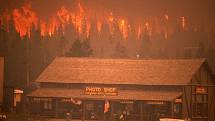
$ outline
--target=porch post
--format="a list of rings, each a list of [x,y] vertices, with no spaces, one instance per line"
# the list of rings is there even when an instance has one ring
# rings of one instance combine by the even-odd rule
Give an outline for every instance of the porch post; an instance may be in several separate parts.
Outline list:
[[[114,102],[112,101],[110,101],[110,112],[111,116],[113,116],[114,110]]]
[[[103,112],[103,121],[105,121],[105,117],[106,119],[105,115],[106,115],[104,111],[104,108],[102,112]],[[105,108],[106,99],[105,101],[104,99],[103,107]]]
[[[143,101],[140,101],[140,121],[143,121]]]
[[[86,108],[85,103],[86,103],[85,100],[82,100],[82,115],[81,120],[84,121],[85,119],[85,106]]]
[[[58,99],[56,97],[55,102],[55,116],[57,119],[58,115]]]
[[[171,104],[171,116],[173,119],[174,115],[174,101],[170,102]]]

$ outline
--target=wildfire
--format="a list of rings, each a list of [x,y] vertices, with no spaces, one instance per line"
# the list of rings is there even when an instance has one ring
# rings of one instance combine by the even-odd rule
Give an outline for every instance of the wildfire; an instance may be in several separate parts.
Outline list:
[[[127,39],[128,35],[128,25],[127,27],[126,23],[124,19],[120,19],[119,22],[119,28],[123,38],[126,39]]]
[[[88,39],[90,35],[91,25],[90,23],[86,23],[86,36]]]
[[[51,20],[50,24],[46,25],[49,26],[47,28],[49,29],[47,29],[49,36],[51,36],[55,34],[57,30],[60,26],[60,24],[58,20],[57,20],[54,16]]]
[[[70,19],[72,15],[71,16],[69,12],[63,5],[61,8],[57,13],[57,15],[62,23],[64,24],[69,23]]]
[[[114,33],[114,19],[112,11],[108,17],[109,30],[111,35],[115,34]]]
[[[35,27],[33,28],[37,29],[38,22],[38,18],[36,14],[32,9],[30,4],[28,4],[24,5],[21,9],[14,9],[13,12],[13,20],[15,25],[16,31],[18,31],[20,34],[20,36],[23,36],[27,34],[29,36],[30,36],[30,32],[32,27]]]
[[[183,15],[181,18],[181,26],[184,31],[185,29],[185,17]]]
[[[141,38],[142,30],[141,25],[138,26],[137,35],[137,39],[140,40]]]
[[[71,25],[75,31],[76,35],[82,38],[89,38],[91,33],[92,29],[96,29],[98,34],[105,29],[109,30],[109,33],[105,33],[112,36],[116,35],[120,35],[122,40],[126,40],[129,38],[134,36],[133,39],[140,40],[143,33],[144,33],[150,37],[154,35],[162,34],[165,40],[170,36],[170,30],[174,30],[173,26],[169,26],[169,15],[165,14],[160,18],[156,17],[150,17],[150,19],[145,18],[140,21],[131,24],[125,16],[116,16],[113,11],[111,12],[106,12],[109,10],[104,10],[99,17],[94,10],[95,14],[92,14],[87,10],[85,8],[79,1],[77,4],[77,10],[70,10],[63,6],[58,9],[52,16],[49,20],[44,20],[38,17],[37,13],[33,10],[30,4],[25,4],[20,8],[14,9],[11,14],[7,9],[0,16],[0,25],[3,26],[3,24],[8,32],[9,30],[9,22],[10,20],[14,21],[15,29],[19,33],[21,37],[26,36],[26,35],[30,37],[32,28],[37,29],[41,32],[41,36],[52,36],[58,32],[60,26],[62,28],[63,34],[66,26]],[[187,21],[183,15],[180,19],[181,28],[185,31]]]
[[[97,32],[100,33],[102,28],[102,22],[98,21],[97,22]]]
[[[152,36],[152,26],[150,26],[149,22],[145,22],[145,31],[147,35],[151,38]]]
[[[41,36],[45,36],[46,34],[46,23],[43,21],[40,22],[41,35]]]
[[[164,16],[165,18],[164,26],[165,24],[164,31],[164,37],[167,41],[169,35],[168,30],[169,32],[168,27],[168,25],[169,17],[166,13]]]

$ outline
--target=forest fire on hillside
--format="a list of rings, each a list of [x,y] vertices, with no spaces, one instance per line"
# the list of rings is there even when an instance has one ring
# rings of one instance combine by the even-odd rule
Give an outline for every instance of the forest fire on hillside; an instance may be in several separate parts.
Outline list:
[[[1,17],[1,23],[6,26],[8,26],[11,20],[14,22],[16,30],[20,35],[22,37],[26,35],[30,37],[32,28],[39,30],[42,36],[52,36],[57,32],[59,28],[62,28],[63,33],[65,32],[65,28],[69,25],[72,25],[73,28],[78,35],[84,38],[89,38],[89,37],[95,28],[97,30],[96,35],[99,35],[103,30],[107,29],[109,34],[112,36],[119,34],[124,41],[130,37],[134,37],[134,39],[140,39],[143,34],[145,34],[151,37],[151,36],[159,34],[163,36],[166,40],[173,33],[174,27],[170,25],[169,20],[173,18],[167,14],[162,15],[164,16],[151,16],[142,20],[143,21],[136,22],[136,20],[131,20],[123,16],[115,16],[113,12],[109,12],[108,10],[102,9],[104,10],[102,15],[97,15],[95,9],[93,13],[93,10],[89,11],[84,9],[86,8],[78,1],[77,6],[78,10],[70,10],[63,6],[58,9],[55,13],[49,20],[44,20],[38,17],[37,13],[32,9],[31,4],[25,4],[20,8],[13,9],[11,13],[7,11],[0,15]],[[187,29],[186,19],[184,16],[180,16],[174,20],[176,20],[174,24],[179,26],[183,30]],[[192,26],[190,26],[189,30],[192,30]],[[108,27],[104,26],[107,25]]]

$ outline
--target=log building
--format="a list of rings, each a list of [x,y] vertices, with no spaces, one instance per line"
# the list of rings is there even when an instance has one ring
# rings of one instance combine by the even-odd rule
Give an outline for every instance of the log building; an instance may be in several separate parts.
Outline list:
[[[126,113],[127,120],[140,121],[150,121],[157,117],[162,118],[192,119],[192,121],[215,121],[215,97],[214,80],[213,75],[205,59],[165,59],[161,60],[121,59],[104,59],[82,58],[63,58],[56,58],[41,74],[36,81],[37,83],[37,89],[28,94],[28,109],[31,115],[41,115],[59,118],[65,118],[69,113],[73,119],[88,120],[101,120],[115,118],[121,114]]]

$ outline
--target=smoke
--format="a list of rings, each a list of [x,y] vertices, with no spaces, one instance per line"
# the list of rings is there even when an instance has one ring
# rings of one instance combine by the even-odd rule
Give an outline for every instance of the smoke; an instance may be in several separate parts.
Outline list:
[[[6,14],[0,14],[0,19],[9,18],[14,20],[16,30],[20,33],[20,37],[26,35],[30,36],[30,31],[32,27],[39,28],[42,36],[53,36],[60,28],[68,39],[72,39],[69,37],[89,39],[90,38],[95,48],[103,48],[107,43],[115,45],[119,41],[123,41],[130,50],[135,50],[137,45],[142,44],[137,40],[169,40],[178,31],[190,32],[209,31],[214,31],[215,24],[214,26],[215,15],[213,14],[215,1],[211,0],[202,1],[200,0],[164,0],[160,1],[156,0],[94,0],[23,0],[16,1],[18,0],[0,0],[1,12]],[[153,41],[151,47],[158,49],[153,46]],[[103,41],[102,43],[98,41]]]
[[[43,17],[48,16],[52,14],[63,5],[69,9],[73,9],[74,8],[76,3],[80,1],[83,5],[88,7],[89,8],[96,9],[100,7],[110,10],[115,11],[116,13],[124,16],[137,17],[151,16],[163,14],[164,12],[168,12],[170,16],[177,15],[175,16],[180,16],[184,15],[199,18],[208,18],[210,17],[214,19],[214,16],[213,11],[215,11],[214,4],[215,6],[215,1],[213,0],[188,0],[190,1],[184,0],[164,0],[160,1],[156,0],[116,0],[63,0],[17,0],[0,0],[0,5],[2,9],[5,8],[16,8],[22,6],[22,4],[27,2],[32,4],[33,8],[34,9],[39,13],[40,17]]]

